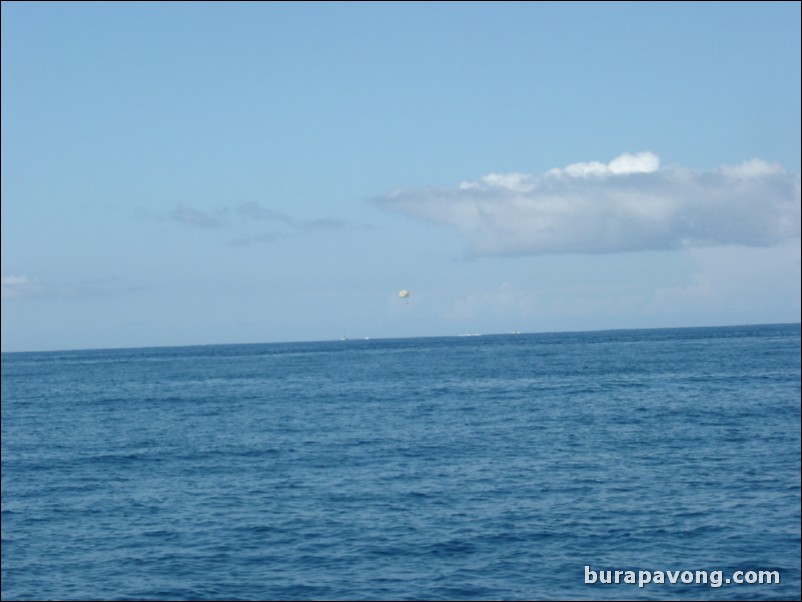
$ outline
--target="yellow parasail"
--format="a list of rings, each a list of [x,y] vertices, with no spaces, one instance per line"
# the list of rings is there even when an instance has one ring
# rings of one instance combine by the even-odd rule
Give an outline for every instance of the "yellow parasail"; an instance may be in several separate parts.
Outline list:
[[[409,297],[410,294],[408,290],[404,289],[398,293],[398,296],[401,298],[405,298]]]

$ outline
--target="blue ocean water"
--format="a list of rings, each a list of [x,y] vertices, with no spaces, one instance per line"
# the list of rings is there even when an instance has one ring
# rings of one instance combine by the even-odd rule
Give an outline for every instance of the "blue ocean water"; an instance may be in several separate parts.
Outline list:
[[[798,599],[800,595],[800,325],[788,325],[197,347],[2,354],[2,599],[467,599]],[[782,582],[770,585],[650,584],[585,584],[586,565],[593,570],[635,570],[778,571]]]

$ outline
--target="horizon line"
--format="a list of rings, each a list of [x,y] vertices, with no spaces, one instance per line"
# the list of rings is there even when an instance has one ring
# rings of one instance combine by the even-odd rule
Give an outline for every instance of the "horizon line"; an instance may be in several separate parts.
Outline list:
[[[405,337],[371,337],[367,336],[351,338],[313,339],[274,341],[227,343],[210,343],[150,345],[140,346],[94,347],[37,350],[0,351],[0,355],[24,354],[91,352],[108,351],[170,349],[235,346],[280,345],[325,343],[371,341],[384,341],[426,339],[507,336],[521,336],[567,334],[596,333],[659,330],[677,330],[727,328],[762,327],[773,326],[802,326],[802,322],[770,322],[764,323],[729,324],[694,326],[670,326],[568,330],[543,331],[527,332],[519,331],[484,333],[471,333],[409,336]]]

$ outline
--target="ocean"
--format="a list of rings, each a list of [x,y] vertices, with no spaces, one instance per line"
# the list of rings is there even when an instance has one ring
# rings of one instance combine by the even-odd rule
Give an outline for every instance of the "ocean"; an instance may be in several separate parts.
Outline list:
[[[2,600],[297,600],[539,600],[638,599],[685,600],[784,600],[800,598],[800,324],[780,325],[236,345],[2,354]]]

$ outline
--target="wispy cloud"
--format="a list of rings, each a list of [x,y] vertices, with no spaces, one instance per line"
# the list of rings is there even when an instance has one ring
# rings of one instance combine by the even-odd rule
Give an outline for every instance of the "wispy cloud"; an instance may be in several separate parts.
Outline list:
[[[234,205],[221,207],[211,210],[198,209],[181,204],[176,205],[168,215],[160,218],[175,222],[191,228],[208,229],[243,226],[251,224],[270,223],[290,231],[340,230],[349,228],[348,222],[334,218],[328,217],[304,220],[295,218],[289,215],[255,202],[247,202]],[[286,236],[282,233],[271,232],[239,237],[230,242],[234,247],[258,243],[273,242]]]
[[[9,299],[24,296],[33,292],[36,288],[35,283],[25,275],[9,275],[0,277],[0,297],[3,299]]]
[[[264,206],[255,202],[245,202],[237,205],[230,209],[225,210],[235,214],[243,221],[270,221],[279,223],[294,227],[296,222],[293,218],[286,214]]]
[[[285,237],[282,234],[269,232],[267,233],[263,233],[240,237],[230,241],[230,246],[239,247],[249,246],[255,244],[266,244],[273,243]]]
[[[2,287],[1,291],[2,299],[33,298],[52,299],[107,296],[120,294],[135,293],[142,290],[142,286],[126,286],[125,279],[118,277],[111,277],[88,279],[75,282],[48,282],[22,275],[4,275],[0,280]]]
[[[474,291],[462,298],[457,299],[444,315],[445,319],[454,319],[459,320],[475,318],[484,314],[500,315],[517,318],[527,318],[534,312],[538,302],[535,292],[519,290],[509,283],[505,282],[495,291]]]
[[[706,171],[696,171],[679,166],[661,167],[659,157],[647,151],[634,155],[624,154],[607,163],[595,162],[577,163],[538,175],[515,173],[493,174],[454,187],[397,191],[375,200],[384,208],[457,229],[469,240],[471,252],[478,255],[564,253],[603,253],[731,244],[765,247],[800,235],[800,175],[756,159],[742,164]]]
[[[177,222],[189,227],[208,228],[217,228],[226,225],[226,221],[219,212],[215,215],[208,212],[183,205],[177,205],[168,216],[171,221]]]
[[[238,204],[226,212],[230,211],[238,216],[242,221],[268,221],[283,224],[292,229],[299,230],[318,230],[323,229],[336,230],[348,228],[348,223],[342,220],[328,217],[305,220],[294,218],[286,214],[264,206],[258,203],[252,202]]]

